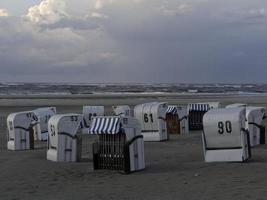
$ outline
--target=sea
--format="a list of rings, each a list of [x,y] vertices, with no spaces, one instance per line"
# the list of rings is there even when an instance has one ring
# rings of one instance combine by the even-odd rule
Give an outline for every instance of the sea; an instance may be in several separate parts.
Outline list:
[[[113,93],[161,93],[186,94],[220,94],[253,95],[267,95],[267,84],[222,84],[218,83],[214,84],[191,84],[157,83],[148,84],[136,83],[97,83],[92,84],[84,83],[19,83],[14,83],[5,83],[0,83],[0,95],[61,95],[90,94]]]

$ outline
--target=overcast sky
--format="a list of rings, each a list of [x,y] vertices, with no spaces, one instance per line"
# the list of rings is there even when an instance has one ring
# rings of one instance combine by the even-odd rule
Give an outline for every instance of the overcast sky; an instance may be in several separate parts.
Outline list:
[[[90,83],[99,82],[138,82],[205,83],[216,82],[239,83],[267,83],[267,0],[261,0],[42,0],[0,0],[0,81],[16,82],[20,81],[33,82],[86,82]]]

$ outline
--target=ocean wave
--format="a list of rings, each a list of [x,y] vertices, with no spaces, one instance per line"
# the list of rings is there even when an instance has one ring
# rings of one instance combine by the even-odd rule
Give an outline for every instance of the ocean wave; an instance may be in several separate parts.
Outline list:
[[[106,83],[102,84],[92,83],[67,83],[69,84],[61,83],[0,83],[0,95],[26,95],[31,94],[35,95],[64,94],[86,94],[109,93],[135,93],[139,94],[150,93],[159,94],[163,93],[176,94],[234,94],[246,95],[267,94],[267,84],[225,84],[213,83],[215,84],[182,84],[168,83],[146,84],[137,83],[133,84],[127,83]]]

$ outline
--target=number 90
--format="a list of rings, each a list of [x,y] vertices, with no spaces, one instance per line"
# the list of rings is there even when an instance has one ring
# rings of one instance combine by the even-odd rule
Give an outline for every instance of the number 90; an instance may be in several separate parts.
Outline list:
[[[232,126],[230,121],[223,122],[221,121],[219,122],[218,123],[218,133],[220,134],[224,134],[226,130],[226,133],[231,133],[232,131]]]

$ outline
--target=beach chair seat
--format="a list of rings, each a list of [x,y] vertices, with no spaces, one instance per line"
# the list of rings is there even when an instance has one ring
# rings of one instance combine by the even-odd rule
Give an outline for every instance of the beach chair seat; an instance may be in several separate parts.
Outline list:
[[[104,116],[104,106],[83,106],[83,112],[82,129],[82,133],[84,134],[88,133],[88,131],[90,128],[92,120],[93,117],[100,116]]]
[[[189,133],[188,126],[188,120],[187,111],[186,107],[173,105],[169,105],[167,110],[166,113],[166,117],[167,133],[170,134],[185,134]]]
[[[266,116],[266,109],[263,107],[259,107],[247,106],[246,109],[246,129],[248,129],[250,137],[250,146],[252,147],[256,146],[260,144],[265,144],[265,126],[263,126],[262,122],[263,120]]]
[[[8,139],[7,145],[7,149],[12,150],[23,150],[34,149],[34,134],[33,127],[38,123],[38,119],[34,112],[30,111],[24,111],[26,112],[11,113],[7,118],[7,123],[8,135],[7,139]]]
[[[34,134],[35,140],[46,141],[48,137],[48,122],[50,118],[51,117],[56,114],[56,108],[54,107],[44,107],[33,110],[38,119],[38,123],[35,127],[34,125]]]
[[[92,123],[92,125],[88,133],[99,136],[97,142],[93,144],[93,155],[94,169],[105,169],[121,171],[125,173],[128,173],[141,170],[145,168],[144,155],[144,146],[143,137],[140,131],[140,126],[138,122],[135,118],[129,117],[94,117]]]
[[[203,145],[205,160],[207,162],[231,162],[235,161],[240,162],[246,161],[247,159],[251,157],[251,153],[249,139],[249,134],[245,127],[245,122],[246,114],[245,108],[240,107],[234,108],[214,109],[209,111],[204,115],[203,120],[204,129],[203,132]]]
[[[48,122],[48,141],[47,160],[55,161],[60,162],[76,162],[81,156],[81,150],[80,152],[81,144],[79,147],[78,143],[79,143],[77,135],[78,129],[79,131],[82,119],[82,115],[78,114],[58,114],[51,117]]]
[[[116,116],[129,117],[133,117],[133,113],[131,109],[128,105],[121,105],[119,106],[112,106],[114,113]]]
[[[211,109],[218,108],[222,107],[220,106],[222,105],[218,102],[208,102],[206,103],[189,103],[188,105],[189,129],[190,130],[202,130],[203,128],[203,117],[206,112]]]
[[[166,124],[166,112],[168,107],[166,103],[162,102],[153,102],[149,103],[141,104],[134,107],[134,116],[139,122],[141,126],[141,132],[144,137],[144,141],[161,141],[168,140],[168,136]]]
[[[262,107],[248,106],[247,104],[241,103],[235,103],[233,104],[227,105],[226,108],[241,107],[245,107],[246,109],[246,128],[249,132],[250,138],[250,146],[252,147],[256,146],[260,144],[265,144],[265,126],[261,125],[263,120],[266,116],[266,108]]]

